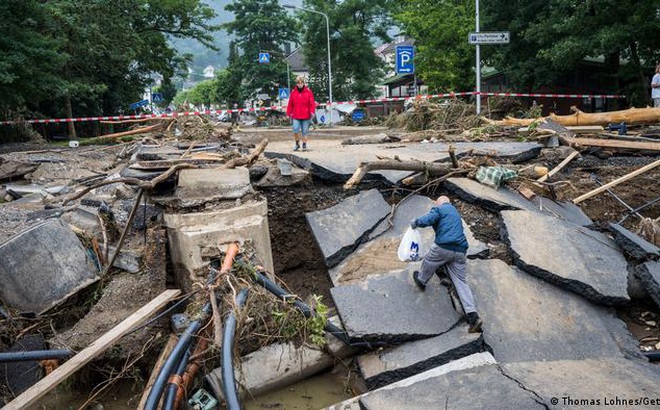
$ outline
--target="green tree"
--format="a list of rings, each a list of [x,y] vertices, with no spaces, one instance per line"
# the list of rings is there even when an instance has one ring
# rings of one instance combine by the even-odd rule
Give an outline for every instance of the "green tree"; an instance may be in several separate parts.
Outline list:
[[[392,0],[349,0],[343,1],[307,0],[303,3],[306,8],[325,13],[328,17],[330,28],[330,38],[333,97],[334,101],[374,97],[375,86],[384,76],[384,62],[374,54],[373,40],[390,41],[386,31],[392,24],[391,16]],[[310,82],[318,101],[323,101],[328,99],[327,32],[325,17],[314,13],[299,10],[298,14],[303,22],[303,48],[306,61],[310,69]]]
[[[168,80],[186,64],[186,56],[178,56],[168,43],[168,36],[196,39],[204,44],[211,44],[213,30],[218,28],[207,23],[215,12],[199,0],[52,0],[47,2],[31,0],[22,1],[11,0],[0,3],[0,15],[4,33],[16,33],[6,44],[2,44],[0,61],[0,86],[7,86],[13,95],[2,100],[8,108],[17,109],[24,103],[25,108],[49,116],[78,115],[95,115],[120,110],[140,97],[145,87],[151,80],[152,73],[160,73]]]
[[[51,36],[42,29],[43,22],[47,20],[46,10],[43,6],[42,2],[34,0],[5,0],[0,3],[0,66],[0,113],[6,118],[19,111],[24,111],[27,105],[33,105],[49,97],[50,93],[60,85],[59,73],[65,62],[65,57],[58,52],[62,39]]]
[[[286,13],[276,0],[237,0],[225,6],[226,10],[234,13],[235,20],[223,25],[227,32],[235,36],[235,44],[240,50],[242,54],[230,56],[229,71],[234,74],[233,78],[242,80],[234,86],[240,87],[241,98],[245,98],[258,92],[275,96],[279,85],[286,83],[286,66],[283,60],[284,54],[281,48],[284,43],[296,41],[296,22],[290,17]],[[259,64],[258,57],[260,52],[272,52],[270,64]]]
[[[485,2],[482,13],[486,27],[509,28],[512,37],[511,46],[488,50],[488,55],[494,64],[509,75],[514,84],[524,87],[534,87],[550,84],[561,76],[571,72],[587,57],[603,59],[606,69],[605,74],[599,81],[611,83],[612,91],[627,94],[635,105],[646,105],[650,94],[648,88],[654,65],[660,58],[660,6],[657,0],[590,0],[578,2],[568,0],[534,1],[510,1],[496,0]]]
[[[415,63],[417,74],[422,78],[432,92],[472,89],[475,81],[474,64],[475,48],[467,43],[468,33],[475,30],[475,1],[441,0],[408,0],[399,3],[394,17],[403,29],[405,33],[414,39],[416,48]]]

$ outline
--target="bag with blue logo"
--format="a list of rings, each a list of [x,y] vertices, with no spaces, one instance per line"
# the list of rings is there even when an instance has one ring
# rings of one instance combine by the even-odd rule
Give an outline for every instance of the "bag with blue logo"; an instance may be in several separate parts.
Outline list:
[[[420,259],[423,255],[421,247],[421,236],[418,231],[408,227],[408,228],[403,237],[398,249],[398,256],[399,260],[404,261],[416,261]]]

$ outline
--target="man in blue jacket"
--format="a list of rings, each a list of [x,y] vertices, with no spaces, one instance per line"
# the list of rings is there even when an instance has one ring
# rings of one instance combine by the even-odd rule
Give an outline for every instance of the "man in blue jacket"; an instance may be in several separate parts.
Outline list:
[[[444,266],[452,281],[467,317],[470,333],[480,332],[482,326],[482,322],[476,311],[472,292],[466,281],[466,252],[468,248],[468,243],[464,234],[461,217],[457,210],[450,202],[449,198],[441,195],[436,201],[434,206],[427,214],[412,221],[411,228],[432,226],[435,232],[435,239],[433,244],[423,260],[421,270],[413,272],[413,280],[422,291],[426,289],[426,284],[437,270]]]

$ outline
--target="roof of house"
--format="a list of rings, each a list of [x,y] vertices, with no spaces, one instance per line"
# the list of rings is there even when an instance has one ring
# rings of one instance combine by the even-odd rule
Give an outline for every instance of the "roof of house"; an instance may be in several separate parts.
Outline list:
[[[410,38],[407,38],[403,40],[405,41],[388,43],[385,47],[377,49],[377,53],[380,54],[385,55],[390,54],[394,54],[397,46],[405,46],[414,45],[414,40]]]
[[[298,48],[294,50],[291,54],[284,58],[288,63],[290,67],[291,71],[309,71],[309,68],[305,62],[304,55],[302,51],[302,47],[298,47]]]

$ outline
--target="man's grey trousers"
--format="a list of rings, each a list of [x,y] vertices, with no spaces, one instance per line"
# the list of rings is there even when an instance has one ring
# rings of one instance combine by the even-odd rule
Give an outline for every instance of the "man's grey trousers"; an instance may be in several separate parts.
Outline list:
[[[466,281],[466,257],[465,253],[446,250],[434,243],[424,258],[422,264],[419,278],[422,282],[427,283],[436,271],[440,268],[444,266],[453,283],[464,310],[466,314],[476,311],[472,292]]]

